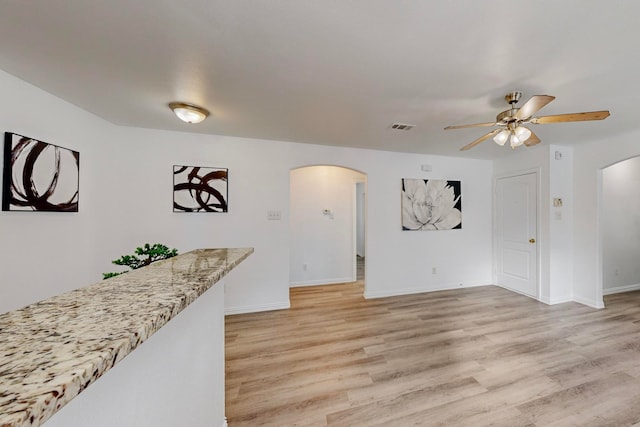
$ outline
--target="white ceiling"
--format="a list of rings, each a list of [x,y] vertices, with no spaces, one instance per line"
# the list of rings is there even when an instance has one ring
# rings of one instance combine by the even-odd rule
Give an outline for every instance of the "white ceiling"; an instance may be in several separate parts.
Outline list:
[[[103,118],[120,125],[386,150],[494,159],[512,151],[488,141],[465,153],[457,149],[490,130],[486,128],[443,131],[446,125],[492,121],[507,106],[503,96],[512,89],[524,92],[523,101],[533,94],[551,94],[558,98],[537,115],[544,115],[609,109],[612,115],[605,121],[540,125],[533,128],[545,144],[579,144],[637,128],[640,63],[640,2],[589,0],[467,0],[107,0],[1,0],[0,5],[0,68]],[[199,126],[180,123],[166,106],[171,101],[193,102],[209,109],[213,115]],[[417,127],[407,133],[388,129],[393,122],[412,123]]]

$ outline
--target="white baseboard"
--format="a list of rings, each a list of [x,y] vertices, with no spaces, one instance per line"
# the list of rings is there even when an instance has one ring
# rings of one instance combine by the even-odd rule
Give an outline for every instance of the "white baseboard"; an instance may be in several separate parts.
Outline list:
[[[561,297],[557,297],[551,300],[549,304],[552,305],[560,304],[574,301],[573,296],[565,296]]]
[[[640,284],[631,284],[633,285],[628,285],[615,287],[611,288],[604,288],[603,291],[603,295],[607,295],[612,294],[627,292],[640,290]]]
[[[535,300],[546,304],[550,304],[546,298],[540,298],[540,299],[536,296],[530,295],[522,292],[516,289],[511,288],[507,286],[501,285],[495,285],[501,288],[518,294]]]
[[[593,308],[600,309],[604,308],[604,303],[602,300],[598,301],[591,299],[589,299],[574,295],[573,300],[574,301],[579,303]]]
[[[235,307],[229,307],[225,308],[225,315],[243,314],[250,313],[275,310],[290,309],[290,301],[285,302],[281,302],[266,304],[255,305],[251,306]]]
[[[335,284],[355,282],[355,278],[351,277],[343,277],[341,278],[334,278],[326,279],[310,280],[291,282],[289,287],[297,287],[314,286]]]
[[[369,291],[365,290],[364,299],[371,299],[405,295],[440,291],[456,289],[462,289],[466,288],[491,285],[490,283],[484,282],[465,282],[461,283],[456,283],[440,284],[427,288],[414,288],[394,289],[375,291]]]
[[[557,297],[553,299],[551,299],[547,297],[542,297],[538,300],[548,305],[553,305],[565,303],[569,302],[573,302],[574,300],[572,296],[564,296],[562,297]]]

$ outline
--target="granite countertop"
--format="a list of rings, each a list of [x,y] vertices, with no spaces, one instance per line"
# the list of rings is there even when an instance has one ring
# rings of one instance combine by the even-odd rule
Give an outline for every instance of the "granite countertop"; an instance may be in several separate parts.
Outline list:
[[[192,251],[113,278],[30,305],[22,309],[0,315],[0,427],[39,426],[62,407],[81,392],[195,300],[253,252],[252,248],[233,249],[201,249]]]

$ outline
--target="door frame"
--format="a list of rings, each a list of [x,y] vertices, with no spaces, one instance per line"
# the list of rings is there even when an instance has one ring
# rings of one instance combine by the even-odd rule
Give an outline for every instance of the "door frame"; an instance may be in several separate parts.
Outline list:
[[[533,168],[525,169],[497,174],[493,176],[492,194],[492,205],[493,209],[492,222],[492,229],[493,233],[492,244],[493,261],[492,276],[492,280],[495,285],[499,286],[497,282],[498,262],[498,217],[497,212],[498,208],[497,191],[497,180],[516,177],[524,175],[534,174],[536,179],[536,223],[536,249],[535,253],[536,261],[536,297],[531,297],[541,302],[541,275],[541,248],[543,242],[540,237],[541,223],[541,214],[540,210],[541,202],[541,167]],[[522,294],[522,295],[530,297],[530,296]]]
[[[354,180],[352,188],[353,214],[353,282],[357,281],[357,268],[358,246],[357,244],[358,240],[358,210],[357,208],[359,195],[358,192],[358,184],[362,184],[364,189],[362,204],[362,221],[364,230],[363,237],[365,249],[365,257],[366,255],[366,235],[367,215],[367,211],[366,207],[367,203],[366,196],[367,198],[367,185],[366,174],[362,180]]]

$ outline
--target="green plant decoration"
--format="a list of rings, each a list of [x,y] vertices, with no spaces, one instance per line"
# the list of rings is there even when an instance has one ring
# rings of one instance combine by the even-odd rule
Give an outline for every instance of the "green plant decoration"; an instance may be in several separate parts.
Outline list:
[[[153,262],[173,257],[179,254],[178,253],[177,249],[170,249],[166,246],[158,243],[151,245],[147,243],[142,247],[136,247],[134,255],[124,255],[117,259],[112,261],[113,264],[127,266],[134,270],[148,265]],[[128,271],[124,271],[120,272],[115,272],[103,273],[103,280],[126,273]]]

